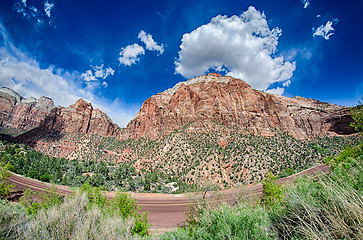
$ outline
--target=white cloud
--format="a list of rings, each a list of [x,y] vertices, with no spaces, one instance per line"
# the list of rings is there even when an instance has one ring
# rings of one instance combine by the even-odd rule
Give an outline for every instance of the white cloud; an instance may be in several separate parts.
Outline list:
[[[265,91],[264,92],[272,94],[282,95],[284,91],[284,88],[278,87],[277,88],[269,89]]]
[[[114,70],[110,67],[109,67],[105,69],[103,69],[104,65],[103,63],[101,66],[97,66],[93,67],[95,75],[95,77],[105,79],[110,75],[114,75],[115,70]]]
[[[145,53],[145,51],[143,47],[135,43],[133,44],[128,46],[124,48],[123,47],[121,53],[120,51],[120,56],[118,59],[120,63],[126,65],[126,66],[130,66],[140,60],[139,55],[144,55]]]
[[[51,12],[54,7],[54,3],[49,3],[51,2],[47,1],[44,3],[44,8],[45,14],[49,17],[47,18],[51,18]]]
[[[102,66],[90,66],[94,69],[90,70],[88,70],[80,75],[80,79],[81,79],[88,85],[90,85],[96,82],[98,84],[99,84],[99,80],[104,79],[111,75],[114,75],[115,70],[109,67],[105,69],[104,68],[104,64],[100,65]],[[109,85],[104,81],[103,80],[102,84],[103,87],[107,87]]]
[[[146,45],[146,49],[152,51],[157,51],[160,53],[158,54],[163,54],[164,50],[164,48],[162,44],[160,45],[157,44],[153,39],[151,34],[147,34],[142,29],[138,35],[138,38]]]
[[[304,8],[307,8],[310,4],[310,0],[302,0],[300,1],[304,4]]]
[[[0,86],[10,88],[27,98],[32,97],[38,98],[42,96],[46,96],[52,98],[56,105],[67,106],[74,103],[81,97],[87,101],[92,102],[93,106],[100,109],[109,115],[113,121],[117,123],[120,127],[125,127],[130,119],[132,119],[140,108],[138,105],[130,105],[123,103],[119,100],[111,101],[103,97],[98,97],[88,86],[83,88],[79,80],[80,74],[77,72],[69,72],[62,69],[51,66],[45,68],[41,68],[39,63],[33,59],[25,52],[16,47],[11,40],[4,26],[0,22]],[[108,75],[112,75],[113,70],[107,68],[101,78],[103,78]],[[103,82],[102,85],[108,85]],[[89,74],[92,75],[92,70]]]
[[[295,63],[286,62],[282,56],[276,57],[272,56],[277,52],[278,39],[281,34],[281,30],[277,28],[270,29],[267,23],[265,15],[256,10],[252,5],[242,15],[228,17],[219,15],[215,17],[207,24],[203,25],[191,32],[183,35],[182,42],[180,46],[179,57],[175,62],[176,68],[176,72],[188,78],[204,74],[211,69],[222,70],[226,71],[228,75],[245,80],[249,84],[254,88],[261,90],[267,90],[270,85],[277,82],[283,82],[289,80],[292,76],[295,69]]]
[[[333,25],[334,25],[340,21],[336,18],[334,18],[330,21],[328,21],[324,26],[324,24],[317,28],[316,31],[313,27],[314,34],[313,32],[313,37],[318,36],[322,36],[325,40],[329,40],[330,38],[334,33],[333,31],[334,31]]]

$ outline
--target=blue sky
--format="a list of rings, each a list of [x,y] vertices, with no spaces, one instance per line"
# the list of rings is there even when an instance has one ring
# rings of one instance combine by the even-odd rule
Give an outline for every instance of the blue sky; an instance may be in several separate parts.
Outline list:
[[[241,0],[237,1],[227,0],[190,1],[186,0],[154,1],[114,1],[18,0],[2,0],[0,4],[0,85],[9,87],[26,97],[39,97],[43,95],[53,98],[56,105],[68,106],[81,97],[92,102],[94,106],[104,111],[120,126],[125,126],[135,115],[144,101],[151,96],[172,87],[177,83],[192,77],[215,71],[243,79],[256,89],[290,97],[301,96],[341,105],[354,106],[363,95],[363,29],[360,16],[363,11],[363,2],[359,0],[337,1],[309,0]]]

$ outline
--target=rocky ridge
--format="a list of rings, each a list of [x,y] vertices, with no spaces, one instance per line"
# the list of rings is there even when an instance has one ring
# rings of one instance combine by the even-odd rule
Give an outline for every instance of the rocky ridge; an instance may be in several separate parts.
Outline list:
[[[286,131],[297,139],[304,139],[319,136],[331,136],[354,133],[354,129],[348,126],[352,119],[348,108],[301,97],[289,98],[277,95],[265,93],[251,88],[248,84],[241,80],[228,76],[222,76],[216,73],[212,73],[205,76],[193,78],[185,82],[179,83],[174,87],[151,97],[145,101],[135,118],[130,121],[126,128],[130,138],[136,138],[147,136],[153,139],[165,136],[191,122],[200,122],[204,125],[209,122],[216,122],[228,126],[239,126],[250,130],[256,134],[264,136],[274,136],[274,129]]]
[[[0,89],[0,125],[20,129],[29,130],[36,127],[41,130],[73,133],[96,134],[106,137],[113,136],[120,140],[125,140],[130,138],[137,139],[141,137],[149,137],[153,139],[164,137],[192,122],[194,126],[188,130],[198,132],[207,132],[214,128],[215,123],[230,127],[237,126],[255,134],[268,137],[274,136],[277,130],[288,133],[298,139],[312,138],[318,136],[332,136],[350,134],[355,132],[349,125],[352,120],[349,108],[300,97],[290,98],[266,93],[252,89],[245,81],[228,76],[222,76],[217,73],[211,73],[206,75],[193,78],[185,82],[180,82],[172,88],[151,97],[144,102],[140,110],[128,124],[126,128],[119,128],[104,112],[93,108],[91,104],[81,99],[68,107],[55,107],[53,101],[46,97],[25,99],[11,89],[5,88]]]

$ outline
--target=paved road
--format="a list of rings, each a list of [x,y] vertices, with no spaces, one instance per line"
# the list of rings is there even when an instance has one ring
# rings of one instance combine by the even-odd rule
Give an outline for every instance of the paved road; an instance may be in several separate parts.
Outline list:
[[[142,206],[142,211],[149,211],[149,223],[152,224],[151,230],[158,229],[159,232],[163,232],[167,230],[175,228],[182,225],[185,220],[185,213],[189,205],[193,203],[193,199],[201,198],[201,194],[194,193],[192,194],[178,194],[174,195],[168,194],[146,193],[130,193],[136,199],[138,204]],[[215,193],[209,193],[206,197],[212,205],[217,205],[224,202],[231,204],[235,203],[240,197],[260,197],[262,194],[262,184],[251,184],[237,189],[237,188],[225,190]],[[12,183],[16,185],[15,190],[18,191],[29,188],[37,192],[42,192],[49,191],[52,185],[18,175],[12,174],[9,180]],[[331,168],[326,165],[319,165],[283,179],[279,179],[278,182],[282,184],[291,181],[298,176],[307,174],[314,175],[318,172],[328,172]],[[56,186],[58,194],[67,195],[71,195],[72,191],[69,187],[58,185]],[[114,192],[106,192],[106,197],[111,198],[115,197]]]

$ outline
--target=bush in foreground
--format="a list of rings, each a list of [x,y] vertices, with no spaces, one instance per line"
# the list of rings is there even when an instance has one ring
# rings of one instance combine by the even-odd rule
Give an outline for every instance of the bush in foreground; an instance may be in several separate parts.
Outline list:
[[[32,200],[33,193],[30,191],[26,191],[24,196],[21,200],[21,204],[16,204],[5,201],[0,202],[0,239],[137,239],[148,234],[148,229],[149,225],[146,213],[142,214],[134,199],[127,194],[123,193],[118,193],[112,201],[108,201],[98,188],[93,188],[85,186],[82,191],[76,191],[75,196],[68,196],[63,199],[56,196],[51,192],[48,194],[40,194],[41,204]]]

